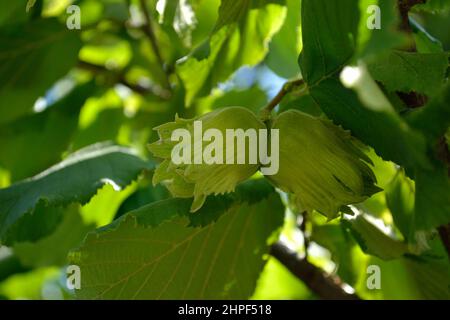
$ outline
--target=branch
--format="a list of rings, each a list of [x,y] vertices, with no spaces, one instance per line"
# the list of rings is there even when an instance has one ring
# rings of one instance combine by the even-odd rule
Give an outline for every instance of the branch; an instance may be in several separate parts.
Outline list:
[[[262,116],[264,119],[268,117],[272,111],[282,100],[287,94],[291,92],[295,89],[306,85],[303,79],[295,79],[297,80],[292,80],[285,83],[277,94],[262,110]]]
[[[170,90],[170,85],[169,76],[166,70],[164,60],[161,53],[155,34],[152,23],[152,20],[147,6],[145,0],[140,0],[140,4],[146,23],[143,27],[143,30],[147,36],[150,41],[151,45],[159,64],[164,72],[165,76],[164,80],[167,89]]]
[[[447,174],[450,178],[450,151],[447,144],[445,136],[444,136],[439,139],[437,151],[438,158],[447,166]],[[447,252],[448,257],[450,258],[450,224],[442,225],[437,228],[440,238]]]
[[[409,12],[414,5],[426,3],[427,0],[398,0],[398,7],[400,14],[401,18],[401,22],[400,29],[408,33],[411,33],[412,31],[409,21]]]
[[[307,260],[299,258],[296,253],[291,250],[281,243],[278,242],[272,245],[270,254],[282,263],[286,268],[303,282],[316,294],[322,299],[331,300],[361,300],[356,294],[349,294],[342,289],[340,280],[336,277],[326,275],[324,271],[310,263]]]
[[[398,7],[402,20],[400,29],[408,33],[412,33],[412,29],[409,20],[409,12],[414,5],[427,3],[427,0],[398,0]],[[426,104],[427,100],[428,100],[426,96],[413,92],[408,93],[398,93],[399,96],[408,108],[414,108],[421,107]],[[445,137],[441,137],[438,142],[437,153],[438,158],[447,165],[448,172],[448,176],[450,176],[450,152],[446,142]],[[438,227],[438,232],[442,242],[446,249],[448,255],[450,258],[450,225],[449,224]],[[409,51],[416,51],[415,43],[414,45]]]
[[[450,224],[446,224],[448,225],[440,226],[438,229],[439,235],[443,244],[446,249],[448,255],[450,258]]]
[[[117,82],[127,87],[135,92],[143,95],[148,94],[152,94],[162,99],[166,100],[171,97],[171,92],[159,86],[151,85],[145,85],[132,83],[128,81],[125,77],[123,73],[113,75],[117,78]],[[112,73],[112,71],[103,66],[80,60],[77,66],[82,69],[89,71],[95,74],[103,73],[105,72]]]
[[[304,259],[307,260],[308,258],[308,251],[310,242],[309,235],[307,235],[306,227],[307,221],[307,211],[303,211],[300,215],[302,218],[302,220],[298,227],[302,233],[303,236],[305,256]]]
[[[412,34],[413,31],[410,24],[409,17],[409,12],[411,8],[418,4],[423,4],[428,0],[398,0],[397,3],[398,8],[401,19],[401,22],[399,28],[402,31],[408,34]],[[425,95],[414,92],[405,93],[401,92],[397,92],[397,94],[407,107],[411,109],[421,107],[426,104],[428,99]],[[412,38],[410,46],[405,50],[411,52],[416,52],[416,45],[414,40]]]
[[[42,14],[43,8],[43,0],[35,0],[34,2],[32,1],[28,1],[26,9],[27,13],[30,12],[31,12],[30,18],[33,20],[36,20],[40,18]]]

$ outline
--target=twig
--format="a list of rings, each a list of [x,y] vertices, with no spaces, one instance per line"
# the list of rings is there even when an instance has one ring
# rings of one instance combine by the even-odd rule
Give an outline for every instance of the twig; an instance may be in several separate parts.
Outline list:
[[[303,79],[295,79],[297,80],[292,80],[285,83],[277,94],[263,109],[269,112],[270,112],[281,102],[285,95],[292,91],[294,88],[299,87],[305,84]]]
[[[152,20],[147,6],[145,0],[140,0],[140,5],[146,21],[145,25],[143,26],[143,30],[149,39],[154,53],[161,67],[164,72],[165,76],[164,80],[166,88],[170,91],[171,89],[170,84],[169,75],[166,70],[165,63],[160,50],[155,34],[152,23]]]
[[[32,20],[36,20],[40,18],[41,17],[44,5],[43,4],[43,0],[37,0],[30,9],[27,4],[27,9],[30,10],[31,10],[31,18]]]
[[[401,19],[399,27],[400,30],[410,35],[413,33],[410,23],[409,18],[409,12],[411,8],[418,4],[423,4],[428,0],[398,0],[397,5]],[[425,105],[428,99],[425,95],[415,92],[404,93],[402,92],[397,92],[397,94],[406,106],[410,109],[421,107]],[[404,50],[411,52],[416,52],[417,50],[415,42],[413,38],[409,47]]]
[[[414,5],[427,3],[427,0],[398,0],[398,7],[402,21],[401,22],[400,29],[408,33],[412,33],[412,29],[409,20],[409,12]],[[398,95],[408,108],[415,108],[424,106],[428,100],[426,96],[415,92],[403,93],[397,92]],[[450,152],[446,142],[445,137],[441,137],[438,143],[437,154],[440,160],[447,165],[448,172],[448,176],[450,176]],[[450,258],[450,225],[445,225],[438,227],[438,232],[442,242],[446,249],[448,255]],[[416,48],[415,44],[408,51],[416,52]]]
[[[294,79],[296,80],[292,80],[285,83],[277,94],[261,111],[261,117],[263,120],[267,120],[269,118],[272,111],[283,99],[286,95],[294,90],[294,89],[306,86],[306,84],[303,79]]]
[[[446,224],[448,225],[440,226],[438,229],[439,235],[444,246],[446,250],[449,257],[450,257],[450,224]]]
[[[133,91],[143,95],[148,94],[152,94],[162,99],[166,100],[171,97],[171,92],[161,87],[157,86],[145,85],[132,83],[128,81],[125,77],[123,73],[113,75],[117,78],[117,82],[127,87]],[[103,66],[80,60],[77,66],[82,69],[90,71],[96,74],[107,72],[111,73],[112,71]]]
[[[299,228],[301,231],[303,236],[304,244],[305,257],[303,258],[306,260],[308,260],[308,250],[310,242],[309,236],[306,233],[307,215],[307,211],[303,211],[301,214],[302,218],[302,220],[299,226]]]
[[[427,0],[398,0],[398,7],[400,14],[401,18],[401,22],[400,29],[406,32],[411,33],[412,31],[409,21],[409,12],[414,5],[426,3]]]
[[[342,289],[340,280],[336,277],[326,275],[324,271],[310,263],[307,260],[299,258],[296,253],[291,250],[281,243],[279,242],[272,245],[270,254],[282,263],[293,274],[297,277],[311,289],[311,291],[323,299],[332,300],[361,300],[357,295],[348,293]]]

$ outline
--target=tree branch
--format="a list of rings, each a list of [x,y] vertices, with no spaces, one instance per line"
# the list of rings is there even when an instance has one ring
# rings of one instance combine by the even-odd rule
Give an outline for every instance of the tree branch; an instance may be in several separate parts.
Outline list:
[[[443,244],[446,249],[448,255],[450,258],[450,224],[446,224],[448,225],[440,226],[438,229],[439,235]]]
[[[304,259],[300,259],[297,254],[288,248],[280,242],[276,242],[271,248],[270,254],[278,260],[293,274],[309,287],[313,292],[323,299],[340,300],[361,300],[356,294],[350,294],[344,291],[341,286],[341,281],[336,277],[329,276],[324,273],[324,271],[310,263]]]
[[[428,0],[398,0],[397,4],[401,20],[399,27],[400,30],[408,34],[412,34],[413,32],[409,20],[409,12],[411,8],[418,4],[423,4]],[[397,92],[397,94],[407,107],[411,109],[421,107],[425,105],[428,99],[425,95],[415,92],[404,93],[402,92]],[[405,50],[411,52],[416,52],[416,45],[414,40],[412,38],[410,46]]]
[[[427,3],[427,0],[398,0],[398,7],[402,21],[400,27],[401,30],[410,34],[413,32],[409,21],[409,12],[414,5]],[[403,93],[397,92],[398,95],[408,108],[415,108],[424,106],[428,100],[426,96],[415,92]],[[450,152],[447,145],[445,137],[441,137],[438,142],[437,151],[437,156],[443,163],[447,165],[448,175],[450,177]],[[438,232],[442,242],[446,249],[448,255],[450,258],[450,226],[449,224],[438,227]],[[416,50],[415,42],[409,51],[415,52]]]
[[[169,75],[166,70],[165,63],[160,50],[155,34],[153,27],[152,22],[151,16],[147,6],[145,0],[140,0],[140,5],[146,21],[145,25],[143,27],[144,32],[147,36],[149,40],[156,57],[161,67],[164,72],[165,76],[164,80],[166,88],[170,91],[171,89],[170,84]]]
[[[302,218],[301,222],[298,227],[302,233],[303,237],[304,245],[305,256],[304,259],[307,260],[308,258],[308,252],[310,241],[309,236],[307,236],[306,226],[307,224],[307,211],[303,211],[300,215]]]
[[[406,32],[411,33],[412,31],[409,21],[409,12],[414,5],[426,3],[427,0],[398,0],[398,8],[400,13],[401,21],[400,29]]]
[[[301,87],[305,85],[305,83],[303,79],[294,79],[296,80],[292,80],[285,83],[277,94],[262,110],[262,115],[263,119],[268,118],[268,117],[272,111],[282,100],[289,92],[291,92],[295,89]]]
[[[127,87],[135,92],[143,95],[148,94],[152,94],[162,99],[166,100],[171,97],[171,92],[159,86],[145,85],[132,83],[128,81],[125,77],[123,73],[118,74],[114,74],[115,79],[116,77],[117,82]],[[96,74],[103,73],[112,73],[112,71],[103,66],[80,60],[78,63],[77,67],[91,72]]]

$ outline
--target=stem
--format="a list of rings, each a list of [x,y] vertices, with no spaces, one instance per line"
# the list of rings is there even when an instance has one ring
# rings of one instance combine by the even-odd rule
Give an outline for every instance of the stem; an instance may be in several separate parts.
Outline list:
[[[416,5],[426,3],[427,0],[398,0],[398,7],[400,14],[401,18],[401,22],[400,29],[406,32],[411,33],[412,31],[409,21],[409,15],[408,15],[411,8]]]
[[[117,78],[117,82],[127,87],[135,92],[143,95],[148,94],[152,94],[162,99],[166,100],[171,97],[171,92],[165,89],[158,86],[144,86],[139,84],[135,84],[128,81],[125,77],[123,73],[113,75]],[[106,72],[112,72],[109,70],[105,67],[100,65],[92,64],[92,63],[80,60],[77,66],[82,69],[87,70],[95,74]]]
[[[401,30],[408,33],[412,33],[413,31],[410,25],[409,18],[409,12],[411,8],[417,4],[422,4],[427,2],[427,0],[398,0],[398,7],[402,21],[400,27]],[[408,93],[397,93],[398,95],[408,108],[415,108],[424,106],[428,100],[426,96],[413,92]],[[450,176],[450,152],[448,149],[445,137],[441,137],[438,143],[438,158],[447,165],[448,171],[448,176]],[[442,242],[446,249],[448,255],[450,258],[450,224],[439,226],[438,228],[438,232]],[[415,44],[408,51],[416,52],[416,48]]]
[[[447,144],[445,136],[443,136],[438,140],[437,153],[438,159],[446,165],[447,169],[447,174],[450,178],[450,151]],[[450,258],[450,224],[442,225],[437,228],[441,241],[445,248],[447,252],[448,257]]]
[[[424,3],[428,0],[398,0],[397,4],[399,12],[401,18],[401,22],[399,28],[402,31],[410,35],[413,33],[410,23],[409,18],[409,12],[413,6]],[[415,92],[411,92],[407,93],[397,92],[397,94],[407,107],[411,109],[421,107],[425,105],[427,101],[427,97],[425,95]],[[416,44],[412,37],[411,44],[408,48],[404,49],[409,52],[417,52]]]
[[[297,88],[306,86],[306,85],[303,79],[294,79],[296,80],[292,80],[285,83],[277,94],[261,111],[262,117],[264,119],[268,118],[273,109],[278,105],[287,94],[291,92],[295,89]]]
[[[356,294],[350,294],[344,291],[341,286],[341,282],[337,277],[329,276],[322,270],[304,259],[300,259],[296,253],[280,242],[278,242],[272,245],[270,254],[278,260],[293,274],[297,277],[311,289],[311,291],[318,295],[320,298],[328,300],[361,300]]]
[[[34,20],[38,19],[41,17],[43,9],[43,0],[37,0],[34,5],[31,9],[31,19]]]
[[[309,235],[308,237],[306,233],[307,215],[307,211],[303,211],[301,214],[302,218],[302,220],[299,226],[299,228],[301,231],[303,236],[304,244],[305,257],[303,258],[306,260],[308,260],[308,250],[310,242],[309,239]]]
[[[147,6],[145,0],[140,0],[141,7],[146,23],[143,27],[143,30],[147,36],[150,41],[152,48],[159,63],[165,75],[164,79],[165,85],[168,90],[171,90],[169,76],[165,68],[165,63],[160,50],[155,34],[153,27],[152,22],[151,16]]]
[[[438,227],[438,230],[441,240],[446,249],[448,255],[450,258],[450,224],[449,224]]]

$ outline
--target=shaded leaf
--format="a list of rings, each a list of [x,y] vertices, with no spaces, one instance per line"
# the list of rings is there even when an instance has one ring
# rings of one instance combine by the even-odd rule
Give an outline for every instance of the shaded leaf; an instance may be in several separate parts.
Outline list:
[[[301,1],[293,0],[287,0],[287,14],[283,25],[273,38],[269,46],[269,51],[265,62],[270,69],[280,76],[286,78],[292,78],[296,76],[300,73],[297,62],[297,59],[302,47],[301,32]]]
[[[407,178],[403,171],[399,171],[386,190],[386,201],[393,218],[395,224],[401,232],[407,241],[411,240],[412,234],[411,234],[414,215],[414,209],[415,187],[414,182]]]
[[[356,51],[356,57],[360,58],[369,59],[375,58],[378,54],[382,53],[389,49],[400,47],[408,42],[405,34],[400,31],[398,27],[400,23],[399,12],[395,1],[389,0],[360,0],[359,5],[361,13],[361,18],[359,23],[358,36],[358,46]],[[380,28],[369,29],[367,25],[372,23],[375,14],[379,13]],[[379,12],[374,11],[374,6],[379,7]]]
[[[33,209],[40,200],[45,201],[48,205],[61,206],[74,202],[85,203],[92,197],[101,186],[107,183],[111,184],[116,188],[122,188],[129,184],[144,168],[150,168],[150,164],[139,158],[128,149],[110,145],[98,144],[81,150],[73,154],[60,163],[33,177],[15,184],[8,188],[0,190],[0,239],[4,240],[5,236],[12,226],[18,222],[20,218]]]
[[[432,95],[443,85],[449,63],[449,55],[446,53],[432,53],[426,54],[396,51],[393,51],[385,55],[379,57],[368,65],[369,70],[374,79],[381,82],[388,90],[393,91],[410,92],[412,91]]]
[[[337,79],[329,79],[321,82],[321,84],[310,89],[310,94],[326,115],[345,128],[351,130],[352,134],[375,149],[378,154],[384,159],[393,161],[406,167],[422,166],[429,167],[429,162],[426,156],[426,145],[425,140],[421,134],[411,129],[396,113],[378,112],[374,111],[362,106],[355,93],[343,87]]]
[[[439,166],[436,163],[436,168],[432,170],[427,170],[417,169],[415,176],[416,187],[415,208],[415,217],[413,226],[415,230],[430,230],[439,226],[448,224],[450,221],[450,179],[447,174],[448,172],[447,168],[443,165]]]
[[[286,11],[282,1],[270,0],[259,1],[254,3],[248,0],[241,1],[223,0],[219,12],[219,18],[215,29],[209,40],[201,45],[188,56],[180,60],[177,67],[177,71],[186,89],[186,104],[190,106],[196,96],[208,94],[213,87],[219,82],[224,81],[236,70],[241,66],[246,65],[253,66],[262,61],[267,53],[269,43],[272,37],[279,29],[283,23]]]
[[[268,250],[267,240],[273,231],[283,223],[283,210],[278,196],[273,193],[265,199],[252,205],[235,203],[221,213],[217,221],[202,228],[189,223],[189,203],[179,199],[171,199],[153,204],[148,209],[159,206],[157,212],[166,212],[172,218],[156,225],[147,220],[148,210],[128,214],[118,223],[95,234],[90,235],[80,249],[71,254],[71,262],[79,265],[83,271],[84,284],[78,294],[78,298],[101,299],[123,299],[228,298],[233,297],[248,298],[253,292],[257,278],[264,265],[262,257]]]
[[[450,10],[450,0],[427,0],[426,3],[416,5],[413,10],[422,11],[426,11],[434,13],[439,12],[447,11]]]
[[[81,108],[86,100],[93,92],[95,88],[94,83],[89,83],[81,85],[72,90],[69,94],[53,105],[48,107],[45,111],[25,116],[0,127],[0,147],[2,151],[0,154],[0,164],[10,171],[12,181],[16,181],[36,174],[42,171],[61,160],[62,153],[67,150],[71,141],[73,134],[76,130],[78,121],[78,116]]]
[[[15,254],[18,256],[23,265],[32,267],[61,266],[67,264],[67,255],[70,250],[79,245],[89,231],[93,229],[93,226],[85,225],[80,215],[79,215],[77,207],[70,207],[65,214],[64,219],[54,232],[48,236],[34,243],[28,242],[24,242],[18,243],[13,246]]]
[[[359,19],[359,13],[358,0],[302,0],[302,26],[303,50],[299,58],[299,63],[303,77],[310,87],[327,77],[336,73],[352,58],[354,52]]]
[[[6,123],[31,112],[35,102],[39,97],[44,96],[46,92],[56,81],[64,76],[75,64],[78,58],[78,51],[81,45],[78,33],[69,30],[54,19],[41,19],[19,26],[9,26],[0,30],[0,100],[2,104],[0,108],[0,124]]]
[[[409,251],[406,244],[398,240],[393,238],[380,229],[372,222],[368,220],[368,216],[361,214],[356,217],[357,218],[342,221],[345,227],[349,229],[351,233],[362,249],[365,253],[376,256],[384,260],[390,260],[399,258]]]

